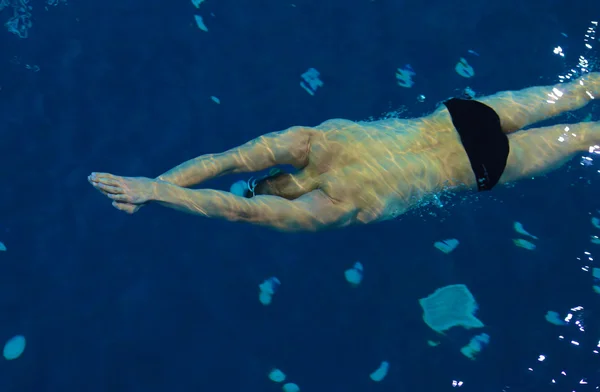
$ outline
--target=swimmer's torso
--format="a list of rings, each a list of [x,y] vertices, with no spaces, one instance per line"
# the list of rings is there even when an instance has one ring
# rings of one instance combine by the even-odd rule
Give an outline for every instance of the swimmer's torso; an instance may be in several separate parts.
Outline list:
[[[327,121],[319,126],[311,137],[308,166],[297,175],[299,181],[306,183],[308,187],[321,189],[333,199],[353,203],[359,210],[358,220],[365,223],[393,218],[411,209],[447,187],[470,186],[474,184],[474,178],[466,155],[457,134],[453,130],[450,115],[439,111],[428,117],[410,120],[390,119],[361,123],[337,119]]]

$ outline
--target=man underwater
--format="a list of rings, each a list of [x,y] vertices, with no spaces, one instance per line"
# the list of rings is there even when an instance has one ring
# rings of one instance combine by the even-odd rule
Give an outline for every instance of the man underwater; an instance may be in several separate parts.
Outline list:
[[[223,153],[203,155],[185,162],[154,179],[139,177],[123,177],[105,173],[92,173],[88,178],[90,183],[113,201],[113,207],[133,214],[144,204],[152,201],[178,210],[211,218],[250,222],[284,231],[314,231],[393,219],[443,191],[490,190],[496,185],[544,174],[557,169],[578,154],[600,143],[600,121],[518,130],[568,111],[580,109],[600,93],[600,72],[594,72],[567,83],[502,92],[475,100],[451,98],[430,115],[412,119],[391,118],[372,122],[356,122],[339,119],[328,120],[316,127],[292,127],[284,131],[267,134]],[[250,181],[229,192],[206,189],[197,190],[188,188],[220,175],[260,171],[278,165],[292,165],[298,170],[295,174],[276,172],[257,181]]]

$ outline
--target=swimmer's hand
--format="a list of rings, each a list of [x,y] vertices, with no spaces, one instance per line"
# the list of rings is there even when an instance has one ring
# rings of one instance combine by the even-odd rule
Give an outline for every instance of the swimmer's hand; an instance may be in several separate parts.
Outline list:
[[[139,204],[139,205],[122,202],[113,201],[112,204],[113,207],[129,214],[132,214],[136,212],[142,207],[146,204]]]
[[[123,202],[113,201],[112,206],[124,212],[129,214],[133,214],[137,212],[137,211],[146,204],[134,204]],[[95,186],[95,187],[99,192],[108,197],[109,193],[103,190],[99,187]],[[95,181],[91,180],[92,176],[88,176],[88,180],[90,184],[95,185]]]
[[[122,202],[113,201],[112,204],[113,207],[129,214],[132,214],[138,211],[139,209],[145,205],[146,204],[139,204],[139,205]],[[108,193],[97,187],[95,187],[99,192],[108,197]],[[88,181],[94,186],[94,182],[90,180],[91,176],[89,178],[88,176]]]
[[[92,173],[87,179],[94,187],[113,200],[113,206],[123,211],[131,213],[135,212],[145,203],[152,200],[156,190],[157,181],[153,179],[142,177],[123,177],[105,173]]]

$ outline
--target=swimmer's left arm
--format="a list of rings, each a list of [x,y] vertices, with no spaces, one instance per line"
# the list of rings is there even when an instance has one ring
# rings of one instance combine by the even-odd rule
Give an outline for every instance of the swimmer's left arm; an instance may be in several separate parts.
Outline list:
[[[189,187],[223,175],[250,172],[255,172],[270,168],[276,165],[284,165],[288,164],[297,167],[303,167],[307,165],[309,142],[311,134],[315,132],[313,128],[303,127],[291,127],[284,131],[268,133],[237,147],[222,153],[202,155],[187,161],[160,175],[157,179],[175,184],[184,187]]]
[[[274,196],[257,196],[249,199],[236,196],[228,192],[212,190],[194,190],[180,187],[166,182],[158,181],[155,185],[152,200],[171,208],[190,213],[210,218],[219,218],[231,221],[242,221],[270,227],[282,231],[318,231],[323,229],[347,226],[356,222],[357,209],[346,203],[333,201],[322,190],[315,190],[293,201]]]

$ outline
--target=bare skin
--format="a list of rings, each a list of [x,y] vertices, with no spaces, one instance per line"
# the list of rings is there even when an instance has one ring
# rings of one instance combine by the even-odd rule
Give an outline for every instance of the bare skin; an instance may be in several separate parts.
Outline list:
[[[313,231],[392,219],[416,207],[423,201],[445,190],[462,191],[476,189],[476,179],[447,109],[442,106],[426,117],[411,119],[388,119],[370,122],[356,122],[339,119],[329,120],[316,127],[293,127],[281,132],[267,134],[223,153],[204,155],[183,163],[155,179],[140,177],[123,177],[105,173],[94,173],[88,178],[90,183],[113,201],[113,206],[128,213],[134,213],[143,205],[151,201],[186,212],[212,218],[251,222],[284,231]],[[558,168],[591,146],[600,144],[600,122],[591,122],[518,130],[562,113],[582,108],[596,96],[600,96],[600,73],[595,72],[569,83],[504,92],[477,99],[495,110],[509,139],[510,151],[506,169],[499,182],[505,183],[547,173]],[[298,169],[298,173],[284,176],[262,194],[251,198],[239,197],[228,192],[206,189],[201,190],[187,189],[208,179],[228,174],[260,171],[280,164],[290,164]]]

